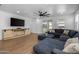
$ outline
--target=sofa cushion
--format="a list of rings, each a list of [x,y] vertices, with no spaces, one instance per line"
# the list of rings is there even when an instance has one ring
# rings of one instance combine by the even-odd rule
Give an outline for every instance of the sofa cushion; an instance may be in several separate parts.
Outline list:
[[[66,35],[62,34],[59,39],[60,40],[66,42],[70,37]]]
[[[51,49],[46,45],[40,44],[38,44],[34,46],[33,49],[35,53],[40,54],[50,54],[51,53]]]
[[[48,34],[46,38],[54,38],[54,35],[52,34]]]
[[[74,43],[70,44],[62,50],[64,51],[62,52],[71,53],[79,53],[79,43]]]
[[[38,40],[42,40],[47,37],[46,36],[45,34],[39,34],[38,36]]]
[[[52,54],[66,54],[66,53],[59,49],[53,49],[52,52]]]
[[[55,37],[56,38],[60,38],[61,34],[63,34],[64,30],[62,29],[55,29],[55,35],[54,33]]]
[[[65,47],[67,47],[69,44],[74,43],[79,43],[78,37],[74,38],[69,38],[66,42],[64,46]]]
[[[33,50],[37,53],[44,54],[42,53],[47,53],[47,54],[51,53],[52,49],[56,48],[62,50],[64,47],[65,42],[60,41],[55,39],[47,38],[45,38],[45,39],[41,41],[37,44],[34,46]]]
[[[55,29],[55,33],[59,33],[61,35],[64,31],[64,29]]]
[[[64,30],[64,34],[67,35],[68,35],[69,31],[70,30]]]
[[[79,37],[79,32],[75,34],[74,37]]]
[[[68,35],[71,37],[73,37],[77,32],[78,31],[70,30],[69,31]]]

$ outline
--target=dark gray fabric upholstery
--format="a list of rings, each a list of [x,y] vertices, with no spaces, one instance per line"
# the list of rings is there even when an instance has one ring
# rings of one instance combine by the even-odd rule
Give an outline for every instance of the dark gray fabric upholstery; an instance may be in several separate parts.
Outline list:
[[[54,38],[54,35],[53,34],[49,34],[48,33],[47,38]]]
[[[62,29],[55,29],[55,37],[58,38],[62,35],[60,34],[63,34],[64,30]]]
[[[34,51],[39,54],[48,54],[52,52],[52,48],[53,50],[54,48],[62,50],[64,47],[65,42],[64,42],[57,40],[49,38],[45,38],[45,39],[41,41],[37,44],[34,46]]]
[[[69,31],[68,36],[73,37],[77,32],[78,31],[70,30]]]
[[[69,30],[69,31],[68,35],[64,34],[63,31],[64,30],[58,30],[57,28],[56,33],[50,32],[49,31],[47,37],[45,34],[41,35],[38,36],[39,40],[42,40],[40,42],[33,47],[34,52],[40,54],[49,54],[53,53],[58,54],[64,54],[64,52],[62,52],[62,51],[64,47],[65,43],[67,40],[68,39],[72,37],[79,37],[79,32],[73,30]],[[58,33],[57,34],[57,32],[58,32]]]
[[[64,31],[64,29],[55,29],[55,33],[57,33],[62,34]]]
[[[79,37],[79,32],[75,34],[74,37]]]
[[[52,52],[52,53],[57,54],[67,54],[61,50],[57,49],[53,49]]]
[[[67,40],[67,39],[71,38],[69,36],[65,35],[61,35],[59,39],[60,40],[66,42]]]
[[[39,34],[38,36],[38,40],[42,40],[47,37],[46,36],[45,34]]]

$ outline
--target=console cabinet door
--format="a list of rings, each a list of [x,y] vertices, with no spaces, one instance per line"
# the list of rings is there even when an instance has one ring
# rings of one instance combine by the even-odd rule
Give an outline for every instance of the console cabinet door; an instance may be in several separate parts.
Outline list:
[[[8,30],[9,31],[5,31],[3,35],[5,40],[9,39],[13,37],[14,36],[13,32]],[[6,39],[6,38],[7,38],[8,39]]]

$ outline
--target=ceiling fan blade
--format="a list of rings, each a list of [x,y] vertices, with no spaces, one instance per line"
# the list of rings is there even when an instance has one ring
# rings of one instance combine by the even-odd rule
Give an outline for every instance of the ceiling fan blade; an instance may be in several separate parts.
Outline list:
[[[47,14],[45,15],[49,15],[51,14]]]
[[[49,16],[51,14],[46,14],[43,16]]]
[[[47,17],[48,17],[51,15],[49,14],[44,15]]]
[[[41,14],[42,14],[42,11],[37,11]]]
[[[42,13],[44,14],[48,13],[46,12]]]

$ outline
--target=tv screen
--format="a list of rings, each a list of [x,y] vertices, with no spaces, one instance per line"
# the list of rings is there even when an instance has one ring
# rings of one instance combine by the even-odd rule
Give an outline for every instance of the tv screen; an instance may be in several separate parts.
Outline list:
[[[24,20],[15,18],[11,18],[11,24],[10,22],[11,26],[24,26],[24,22],[26,22]]]

